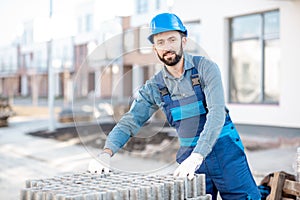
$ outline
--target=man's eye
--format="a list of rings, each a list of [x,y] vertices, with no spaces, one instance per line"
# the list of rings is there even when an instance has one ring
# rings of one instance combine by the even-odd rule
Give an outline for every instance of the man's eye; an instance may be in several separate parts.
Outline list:
[[[156,43],[158,44],[156,45],[163,45],[163,42],[161,41]]]

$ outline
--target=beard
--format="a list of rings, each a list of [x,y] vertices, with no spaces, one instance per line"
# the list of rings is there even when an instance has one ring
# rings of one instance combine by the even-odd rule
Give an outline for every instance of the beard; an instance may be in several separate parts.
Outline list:
[[[157,52],[158,57],[165,65],[169,66],[173,66],[177,64],[181,59],[183,55],[183,49],[181,45],[179,52],[177,54],[176,51],[168,51],[162,54],[164,55],[160,56]],[[175,54],[175,55],[174,59],[173,57],[168,57],[170,58],[165,59],[165,55],[166,56],[171,53],[171,54]]]

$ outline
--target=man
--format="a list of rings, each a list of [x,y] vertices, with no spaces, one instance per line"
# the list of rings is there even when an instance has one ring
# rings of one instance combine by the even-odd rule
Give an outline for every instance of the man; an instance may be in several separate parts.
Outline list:
[[[208,194],[212,194],[213,200],[217,199],[217,195],[219,191],[222,199],[227,200],[260,199],[260,195],[248,165],[241,140],[231,120],[225,105],[221,75],[218,66],[213,62],[201,56],[193,56],[183,51],[187,41],[187,30],[181,21],[176,15],[169,13],[163,13],[154,17],[150,23],[151,33],[148,39],[153,45],[153,49],[164,66],[162,70],[145,83],[139,91],[139,95],[133,103],[129,111],[122,118],[110,133],[107,139],[103,152],[98,156],[103,163],[109,163],[110,158],[127,142],[130,137],[135,135],[143,124],[150,118],[153,113],[159,109],[163,110],[171,126],[176,128],[180,144],[180,148],[177,153],[176,160],[180,164],[174,172],[174,176],[193,178],[195,173],[206,173],[206,189]],[[103,166],[100,162],[90,161],[89,172],[108,172],[108,166]]]

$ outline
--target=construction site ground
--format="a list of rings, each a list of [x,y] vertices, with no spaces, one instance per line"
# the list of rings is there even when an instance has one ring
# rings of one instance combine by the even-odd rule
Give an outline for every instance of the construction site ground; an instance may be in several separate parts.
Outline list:
[[[29,179],[37,179],[50,177],[70,172],[86,171],[89,161],[97,154],[104,143],[105,135],[104,133],[110,130],[114,124],[113,120],[108,117],[101,119],[102,126],[97,123],[77,123],[75,129],[73,124],[56,123],[56,132],[47,132],[49,122],[48,117],[47,108],[42,106],[37,107],[14,105],[14,109],[18,115],[10,118],[8,126],[0,128],[0,158],[1,162],[0,167],[0,199],[13,200],[19,199],[20,189],[25,187],[25,181]],[[263,176],[276,171],[284,171],[295,175],[297,146],[300,146],[300,134],[298,129],[281,129],[287,131],[281,134],[278,130],[271,127],[258,127],[242,125],[236,125],[239,131],[244,144],[248,160],[253,174],[258,185]],[[169,128],[161,125],[156,126],[156,121],[147,125],[141,132],[139,137],[130,141],[120,152],[113,157],[112,162],[112,168],[128,172],[149,173],[172,173],[177,165],[174,161],[174,157],[178,146],[177,140],[173,137],[172,132]],[[58,113],[59,109],[55,111]]]

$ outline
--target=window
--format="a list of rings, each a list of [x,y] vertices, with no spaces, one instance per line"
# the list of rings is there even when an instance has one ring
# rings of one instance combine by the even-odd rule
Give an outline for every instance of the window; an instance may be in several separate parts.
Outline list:
[[[148,0],[140,0],[136,1],[137,5],[137,14],[142,14],[147,12],[148,10]]]
[[[161,8],[161,2],[160,1],[162,0],[156,0],[156,10],[162,9]]]
[[[85,17],[85,31],[87,32],[91,32],[92,30],[93,20],[93,16],[91,14],[87,14]]]
[[[241,16],[230,19],[230,66],[229,101],[232,103],[248,103],[271,104],[279,104],[280,88],[280,76],[279,72],[280,68],[279,28],[279,10],[266,12],[250,15]]]
[[[83,15],[77,18],[77,27],[78,33],[91,32],[93,29],[93,15],[91,14],[86,14],[84,15]]]

